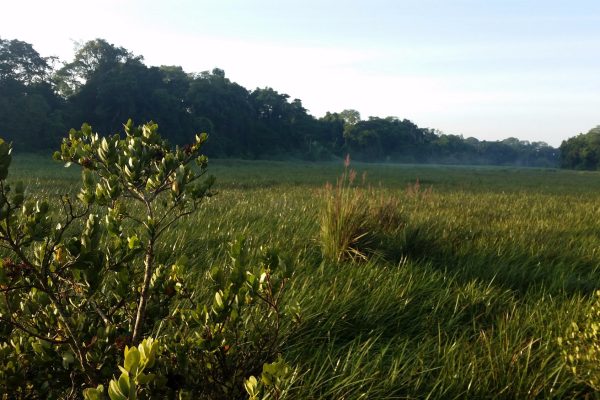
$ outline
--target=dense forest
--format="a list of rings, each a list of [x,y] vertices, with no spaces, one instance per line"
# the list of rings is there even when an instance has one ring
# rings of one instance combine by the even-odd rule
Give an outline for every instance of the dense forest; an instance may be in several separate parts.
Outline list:
[[[208,155],[220,157],[328,160],[349,153],[357,160],[394,162],[557,166],[559,158],[558,150],[542,142],[531,142],[510,138],[500,141],[482,141],[419,127],[408,119],[371,117],[362,120],[358,111],[329,112],[321,118],[311,116],[300,101],[268,87],[249,90],[227,78],[224,71],[218,68],[198,73],[188,73],[178,66],[146,66],[142,57],[99,38],[79,45],[72,60],[66,61],[40,55],[31,44],[17,40],[0,40],[0,135],[13,143],[17,151],[39,151],[57,147],[61,137],[72,127],[79,127],[84,122],[90,123],[96,131],[106,134],[121,130],[123,122],[130,118],[137,122],[152,120],[158,123],[162,134],[174,143],[186,143],[194,132],[204,131],[211,136],[205,150]]]
[[[600,126],[597,126],[585,134],[580,134],[565,141],[563,141],[560,147],[560,164],[562,168],[592,170],[600,170]]]

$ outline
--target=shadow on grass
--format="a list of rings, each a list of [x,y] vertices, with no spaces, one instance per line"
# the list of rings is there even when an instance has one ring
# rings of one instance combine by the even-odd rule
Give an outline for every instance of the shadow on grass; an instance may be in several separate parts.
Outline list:
[[[600,286],[599,264],[583,256],[577,256],[570,252],[563,252],[557,248],[534,254],[529,250],[516,243],[509,247],[482,248],[473,243],[477,233],[456,231],[452,236],[443,239],[439,229],[420,226],[409,226],[399,236],[387,238],[382,249],[385,258],[396,263],[404,257],[429,264],[436,269],[450,273],[458,279],[466,282],[476,279],[486,282],[494,282],[494,285],[515,291],[519,296],[524,296],[533,290],[551,294],[575,294],[592,295]]]

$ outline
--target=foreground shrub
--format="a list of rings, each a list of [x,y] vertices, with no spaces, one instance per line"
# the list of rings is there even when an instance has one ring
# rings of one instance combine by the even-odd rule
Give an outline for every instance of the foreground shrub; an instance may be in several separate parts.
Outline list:
[[[322,251],[325,257],[338,262],[345,260],[367,260],[369,256],[379,252],[390,235],[396,234],[403,228],[405,224],[402,214],[402,206],[398,198],[388,196],[372,188],[366,188],[355,184],[356,178],[356,171],[349,168],[350,160],[346,157],[344,173],[337,180],[335,185],[327,184],[324,191],[324,206],[321,213],[320,222],[320,239]]]
[[[156,358],[158,343],[151,338],[142,340],[138,348],[125,346],[123,366],[119,366],[121,373],[120,378],[111,380],[109,386],[108,393],[111,400],[125,400],[137,398],[138,392],[138,385],[150,382],[154,380],[155,374],[144,374],[145,368],[152,368]],[[99,385],[95,388],[88,388],[83,391],[83,395],[86,400],[99,400],[104,398],[104,385]]]
[[[291,265],[272,250],[266,251],[258,268],[252,268],[248,263],[245,240],[241,239],[232,244],[232,264],[228,274],[217,268],[210,272],[216,291],[212,302],[208,305],[197,303],[184,294],[192,289],[182,279],[176,279],[179,300],[192,300],[189,306],[183,307],[180,303],[166,320],[161,330],[160,343],[148,338],[138,346],[140,350],[125,348],[120,378],[109,381],[108,392],[111,400],[126,400],[139,396],[143,398],[220,399],[284,399],[297,377],[297,373],[277,355],[280,351],[283,338],[280,332],[282,324],[299,318],[297,307],[282,307],[283,292],[292,272]],[[104,385],[84,390],[84,397],[90,400],[103,399]],[[153,366],[156,358],[156,364],[151,373],[144,374],[144,368]],[[144,357],[150,360],[144,363]]]
[[[284,325],[299,319],[297,307],[284,307],[282,303],[284,291],[292,272],[292,264],[273,250],[265,250],[259,265],[254,267],[249,264],[248,252],[244,240],[240,239],[233,244],[230,254],[232,262],[228,274],[216,267],[210,273],[215,292],[211,305],[199,303],[174,310],[165,328],[171,335],[160,362],[163,376],[170,377],[171,382],[164,382],[165,388],[170,393],[184,394],[193,398],[222,399],[238,399],[247,397],[245,381],[252,376],[261,376],[270,371],[282,379],[270,381],[263,379],[262,391],[280,396],[295,375],[282,360],[269,365],[281,350],[283,339],[281,332]],[[252,395],[259,393],[255,390]]]
[[[157,125],[151,123],[135,128],[130,120],[125,126],[125,137],[115,135],[103,139],[84,123],[81,130],[71,130],[54,158],[83,167],[83,186],[77,198],[61,197],[56,210],[47,199],[30,199],[22,184],[9,185],[6,180],[11,159],[9,144],[0,144],[0,241],[8,253],[0,269],[0,283],[4,297],[0,307],[0,320],[3,326],[0,338],[7,353],[5,368],[6,387],[14,393],[46,393],[52,397],[65,390],[65,383],[74,394],[80,386],[94,384],[110,376],[116,355],[127,344],[137,344],[153,325],[146,317],[147,307],[160,299],[150,293],[150,281],[156,268],[154,250],[164,230],[195,210],[203,199],[209,196],[212,179],[200,181],[206,170],[207,160],[198,153],[207,135],[197,136],[194,144],[172,150],[157,132]],[[194,171],[187,165],[196,160],[200,168]]]
[[[83,185],[76,199],[64,196],[58,200],[58,209],[46,199],[31,198],[22,184],[11,185],[6,181],[11,161],[11,146],[0,140],[0,243],[6,254],[0,265],[0,398],[79,398],[86,387],[85,398],[100,399],[108,395],[112,399],[192,394],[194,398],[244,398],[244,380],[261,373],[263,366],[276,360],[280,341],[281,297],[290,269],[280,279],[271,273],[280,260],[275,254],[257,275],[243,269],[248,263],[238,263],[227,281],[223,278],[211,306],[202,305],[187,282],[186,259],[180,259],[172,266],[157,264],[155,251],[167,229],[194,212],[205,198],[211,195],[212,178],[204,179],[208,160],[199,153],[207,135],[199,135],[193,144],[172,150],[158,133],[156,123],[135,127],[130,120],[125,126],[125,134],[102,138],[84,123],[81,130],[71,130],[54,158],[83,168]],[[268,396],[281,390],[269,385],[259,388]],[[255,345],[260,351],[246,350]]]

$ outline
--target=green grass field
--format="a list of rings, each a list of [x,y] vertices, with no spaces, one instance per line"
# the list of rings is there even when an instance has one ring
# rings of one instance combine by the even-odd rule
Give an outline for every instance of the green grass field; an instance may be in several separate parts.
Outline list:
[[[327,181],[333,182],[343,169],[341,163],[320,164],[227,160],[210,161],[209,171],[217,177],[217,195],[209,200],[198,214],[169,231],[169,247],[160,249],[159,261],[172,261],[180,254],[186,254],[196,267],[190,273],[202,292],[206,271],[215,266],[228,266],[228,243],[243,235],[249,240],[252,249],[273,245],[296,259],[296,272],[287,294],[287,302],[301,304],[303,322],[289,331],[283,357],[298,370],[298,379],[291,398],[313,399],[492,398],[583,398],[590,390],[567,370],[557,340],[573,321],[581,320],[592,301],[591,295],[600,285],[600,173],[545,169],[354,164],[359,177],[365,172],[367,184],[399,199],[407,228],[394,240],[395,250],[387,259],[373,258],[367,263],[332,263],[322,259],[319,240],[319,213],[323,206],[323,187]],[[55,195],[79,189],[79,171],[74,167],[67,169],[45,157],[17,155],[8,180],[26,180],[30,191]],[[418,179],[423,193],[430,186],[430,192],[417,195],[406,192]]]

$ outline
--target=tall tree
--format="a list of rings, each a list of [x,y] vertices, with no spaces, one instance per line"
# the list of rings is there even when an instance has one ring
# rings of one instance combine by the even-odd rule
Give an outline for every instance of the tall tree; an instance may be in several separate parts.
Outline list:
[[[6,139],[15,143],[16,147],[21,150],[36,150],[48,147],[57,143],[64,130],[61,110],[64,105],[60,98],[56,95],[50,82],[51,67],[48,58],[42,57],[30,44],[17,40],[6,40],[0,39],[0,134]]]
[[[80,87],[89,80],[115,67],[116,65],[124,63],[129,60],[133,60],[142,61],[143,57],[134,55],[122,47],[118,47],[109,43],[103,39],[95,39],[78,45],[73,61],[67,63],[57,72],[56,77],[57,85],[60,92],[65,96],[69,96],[77,92]]]
[[[560,164],[562,168],[578,169],[595,170],[600,169],[600,125],[588,131],[586,134],[580,134],[565,141],[563,141],[560,147]]]
[[[0,82],[4,82],[12,80],[16,81],[25,85],[29,85],[48,81],[49,74],[51,70],[48,58],[41,57],[39,53],[33,48],[31,44],[17,40],[5,40],[0,37]]]
[[[223,156],[236,156],[253,157],[255,144],[252,135],[255,123],[254,112],[249,102],[249,92],[242,86],[229,80],[222,69],[215,68],[212,72],[206,71],[196,75],[190,83],[186,101],[195,124],[212,135],[212,139],[208,142],[206,149],[208,154],[217,154]]]

